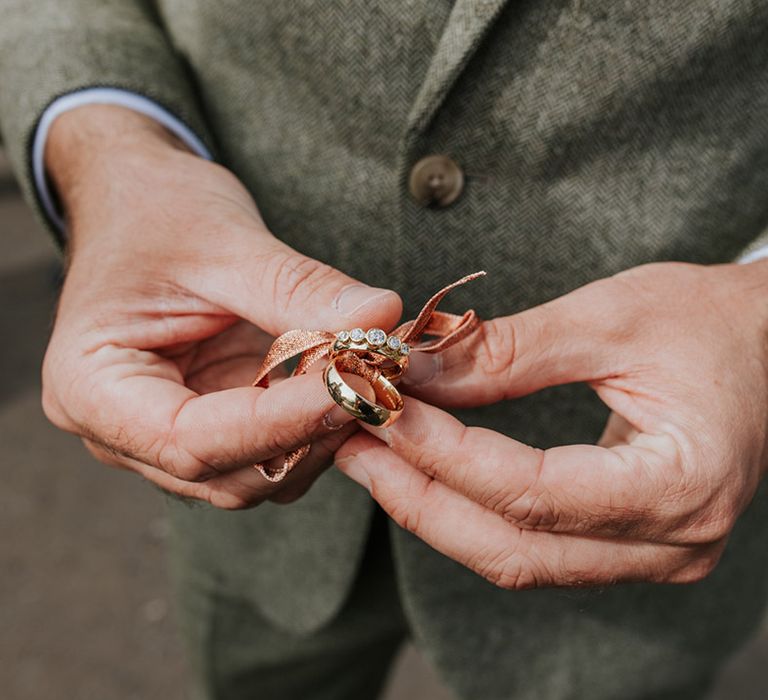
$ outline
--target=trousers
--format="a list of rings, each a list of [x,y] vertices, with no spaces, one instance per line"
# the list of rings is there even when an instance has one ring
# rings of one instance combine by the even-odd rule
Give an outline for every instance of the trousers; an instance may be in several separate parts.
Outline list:
[[[373,519],[365,553],[350,594],[343,608],[329,624],[310,634],[298,634],[278,628],[263,617],[250,601],[228,593],[204,572],[196,572],[181,560],[173,566],[180,625],[194,682],[193,697],[198,700],[373,700],[381,694],[395,655],[411,633],[399,596],[388,528],[391,524],[378,508]],[[713,676],[683,682],[679,686],[643,695],[644,700],[700,700],[706,696]],[[559,671],[552,667],[539,677],[540,689],[526,688],[526,696],[555,700],[546,677]],[[473,666],[461,655],[455,660],[465,674],[473,674]],[[558,692],[557,699],[588,700],[585,695]],[[460,700],[485,700],[476,696],[462,695],[461,689],[453,688]],[[503,689],[499,689],[498,697],[508,697]],[[513,691],[508,700],[515,700]]]
[[[373,519],[367,547],[351,593],[344,607],[329,625],[310,635],[300,635],[276,628],[247,601],[224,593],[208,576],[195,576],[183,563],[173,566],[180,624],[195,682],[194,695],[201,700],[371,700],[380,694],[395,655],[409,633],[397,591],[385,516],[379,509]]]

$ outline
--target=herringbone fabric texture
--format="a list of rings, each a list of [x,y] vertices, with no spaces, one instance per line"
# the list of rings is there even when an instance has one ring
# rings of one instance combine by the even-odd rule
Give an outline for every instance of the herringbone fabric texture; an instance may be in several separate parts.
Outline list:
[[[375,285],[402,291],[409,316],[433,290],[474,269],[488,269],[488,278],[456,292],[450,301],[459,310],[473,305],[484,317],[512,313],[633,265],[671,259],[708,263],[731,260],[764,242],[768,220],[768,5],[757,0],[654,0],[643,3],[552,0],[422,0],[320,1],[163,0],[153,9],[135,2],[39,1],[33,14],[23,0],[0,0],[0,118],[11,154],[29,194],[28,146],[36,121],[47,102],[62,92],[101,83],[124,87],[155,97],[202,133],[212,134],[222,160],[250,188],[272,232],[298,249]],[[415,633],[453,687],[469,698],[695,698],[721,659],[753,631],[768,599],[767,503],[761,494],[740,524],[716,573],[703,583],[683,588],[624,586],[598,593],[500,592],[400,531],[394,531],[396,566],[405,608]],[[241,514],[173,507],[189,566],[225,590],[251,600],[275,623],[298,632],[317,629],[339,610],[354,574],[372,506],[366,494],[336,473],[328,473],[306,497],[289,508],[266,506]],[[492,427],[539,446],[596,439],[607,413],[584,387],[563,387],[515,402],[460,414],[467,421]],[[423,209],[407,196],[407,176],[413,161],[428,153],[448,153],[463,166],[468,181],[461,199],[444,210]]]

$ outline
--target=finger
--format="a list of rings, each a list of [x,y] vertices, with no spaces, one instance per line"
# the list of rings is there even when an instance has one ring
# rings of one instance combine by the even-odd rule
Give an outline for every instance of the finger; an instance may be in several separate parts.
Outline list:
[[[240,509],[257,505],[265,500],[278,486],[264,479],[252,468],[245,468],[236,471],[241,472],[239,481],[224,485],[211,483],[215,480],[193,482],[182,480],[158,468],[140,461],[112,451],[88,439],[82,440],[91,454],[100,462],[119,468],[135,472],[146,480],[168,493],[181,498],[205,502],[223,509]],[[245,484],[251,477],[250,472],[261,478],[254,477],[248,489]],[[238,472],[233,472],[230,476],[235,476]]]
[[[408,396],[400,419],[386,430],[362,424],[367,431],[386,442],[394,452],[420,471],[523,528],[580,534],[612,536],[618,534],[673,542],[698,535],[685,528],[687,512],[681,512],[682,470],[674,465],[678,453],[671,439],[663,436],[641,436],[632,444],[609,449],[588,445],[572,445],[539,450],[485,428],[467,427],[448,413]],[[703,504],[695,503],[695,511]]]
[[[339,430],[312,444],[309,454],[292,470],[280,484],[281,488],[270,495],[269,500],[282,505],[293,503],[306,493],[320,476],[333,464],[335,453],[360,428],[353,422],[343,426]]]
[[[269,481],[253,466],[242,468],[213,478],[205,482],[202,492],[204,499],[216,507],[228,509],[240,509],[252,507],[266,500],[270,500],[283,504],[293,502],[305,494],[320,475],[330,466],[334,452],[357,430],[353,423],[344,426],[313,444],[307,456],[302,459],[284,479],[277,483]],[[273,458],[276,466],[281,466],[284,454]]]
[[[401,383],[409,394],[443,406],[483,405],[535,392],[546,387],[568,383],[595,380],[618,373],[622,356],[614,350],[630,336],[636,326],[631,306],[623,303],[618,292],[619,285],[608,285],[606,280],[600,280],[552,301],[514,315],[484,321],[476,332],[460,343],[439,354],[412,352],[409,369]]]
[[[188,281],[196,293],[250,321],[274,336],[295,328],[328,330],[332,331],[358,326],[366,327],[378,326],[388,329],[396,324],[402,312],[402,304],[398,295],[391,290],[369,286],[326,264],[302,255],[273,237],[248,233],[233,240],[232,245],[240,249],[236,256],[226,256],[222,265],[212,264],[202,280],[198,276]]]
[[[229,473],[198,482],[184,481],[150,465],[114,452],[104,446],[87,439],[82,440],[91,454],[100,462],[135,472],[165,491],[179,497],[206,502],[218,508],[235,510],[253,507],[268,499],[281,503],[293,502],[306,493],[314,482],[331,464],[333,452],[357,430],[355,424],[348,424],[312,446],[310,452],[283,481],[276,483],[268,481],[252,466],[241,468]]]
[[[267,389],[242,387],[199,395],[179,383],[178,372],[173,363],[150,353],[120,348],[104,348],[96,354],[99,365],[86,372],[86,380],[71,383],[78,394],[77,400],[61,401],[65,405],[76,407],[72,416],[75,426],[60,426],[91,438],[111,450],[158,468],[186,481],[196,481],[214,474],[250,465],[290,451],[332,432],[352,419],[332,401],[317,374],[301,376],[282,381]]]
[[[611,584],[624,581],[682,583],[700,579],[712,570],[722,549],[722,544],[705,548],[673,546],[582,537],[520,529],[501,518],[498,514],[463,496],[411,466],[383,444],[361,434],[350,439],[337,454],[336,463],[341,471],[368,489],[376,501],[402,527],[412,532],[428,544],[502,588],[519,589],[547,586],[578,586]]]
[[[181,498],[201,501],[216,504],[223,508],[235,508],[242,507],[242,500],[225,492],[211,489],[210,485],[205,481],[190,482],[173,476],[163,470],[117,452],[88,438],[83,438],[83,443],[94,458],[100,462],[117,468],[135,472],[146,480],[168,493]],[[265,498],[266,493],[259,498],[259,494],[253,494],[252,503],[256,504]]]
[[[336,452],[347,440],[351,435],[359,431],[359,427],[356,422],[352,421],[343,425],[337,430],[311,444],[309,455],[283,480],[284,487],[273,495],[270,500],[280,504],[287,504],[296,500],[304,494],[327,467],[331,466]],[[374,401],[374,393],[370,385],[363,379],[355,375],[351,375],[344,373],[345,380],[361,395]],[[281,459],[273,459],[270,466],[276,470],[282,466]],[[319,464],[320,468],[307,467],[307,464]]]

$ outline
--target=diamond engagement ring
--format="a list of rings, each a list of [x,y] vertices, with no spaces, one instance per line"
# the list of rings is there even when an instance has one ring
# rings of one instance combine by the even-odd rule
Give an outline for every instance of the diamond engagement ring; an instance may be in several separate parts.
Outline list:
[[[355,328],[351,330],[343,330],[338,332],[329,352],[329,358],[332,359],[342,352],[350,351],[363,358],[374,356],[378,356],[382,359],[374,363],[387,378],[393,381],[399,378],[407,369],[411,347],[395,335],[387,335],[381,328],[372,328],[365,331],[361,328]]]

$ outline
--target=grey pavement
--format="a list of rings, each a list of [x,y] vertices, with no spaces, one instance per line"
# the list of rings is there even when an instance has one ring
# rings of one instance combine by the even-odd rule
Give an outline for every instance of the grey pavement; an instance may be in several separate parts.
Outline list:
[[[57,431],[44,420],[39,401],[39,369],[48,335],[59,271],[56,251],[19,197],[0,155],[0,475],[0,700],[185,700],[185,665],[173,623],[173,606],[165,569],[164,548],[168,527],[161,495],[132,475],[97,464],[74,437]],[[762,700],[768,696],[768,634],[764,634],[730,662],[710,700]],[[409,645],[402,653],[390,680],[385,700],[447,700],[451,697],[416,651]]]

